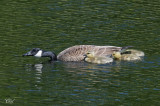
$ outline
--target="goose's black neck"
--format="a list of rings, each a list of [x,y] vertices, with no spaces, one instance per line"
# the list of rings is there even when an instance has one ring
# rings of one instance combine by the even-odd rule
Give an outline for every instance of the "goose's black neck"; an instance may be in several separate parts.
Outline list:
[[[43,51],[42,56],[43,57],[50,57],[50,61],[57,61],[57,56],[54,52],[48,51]]]

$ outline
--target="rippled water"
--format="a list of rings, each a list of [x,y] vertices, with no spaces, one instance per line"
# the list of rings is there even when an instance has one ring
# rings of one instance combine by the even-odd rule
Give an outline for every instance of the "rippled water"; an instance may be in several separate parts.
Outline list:
[[[8,0],[0,3],[0,40],[0,57],[1,61],[0,68],[0,104],[3,105],[9,104],[18,105],[39,105],[37,104],[46,105],[117,105],[145,105],[147,106],[160,104],[159,100],[160,88],[160,54],[159,50],[160,44],[160,28],[159,24],[160,12],[160,8],[159,1],[154,2],[152,1],[134,0],[130,1],[110,0],[100,0],[102,1],[94,0],[90,1],[80,0],[77,1],[73,0],[58,0],[53,1],[49,0],[41,1],[17,0]],[[86,62],[63,62],[59,61],[54,63],[49,63],[47,58],[20,57],[22,54],[34,47],[38,47],[47,50],[55,51],[57,54],[64,49],[74,45],[79,45],[81,44],[107,45],[120,46],[126,46],[131,45],[135,48],[145,52],[144,60],[139,62],[122,62],[116,61],[110,64],[101,65],[85,63]]]

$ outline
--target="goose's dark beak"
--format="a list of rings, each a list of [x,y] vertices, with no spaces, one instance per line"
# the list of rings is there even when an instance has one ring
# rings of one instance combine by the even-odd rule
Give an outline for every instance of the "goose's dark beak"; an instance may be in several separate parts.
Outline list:
[[[22,55],[23,56],[33,56],[31,53],[31,51],[28,52]]]

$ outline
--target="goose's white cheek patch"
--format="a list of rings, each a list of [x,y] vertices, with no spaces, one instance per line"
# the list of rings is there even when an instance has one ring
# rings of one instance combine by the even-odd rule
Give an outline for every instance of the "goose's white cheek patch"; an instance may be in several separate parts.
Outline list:
[[[35,56],[36,57],[42,57],[42,50],[39,50]]]

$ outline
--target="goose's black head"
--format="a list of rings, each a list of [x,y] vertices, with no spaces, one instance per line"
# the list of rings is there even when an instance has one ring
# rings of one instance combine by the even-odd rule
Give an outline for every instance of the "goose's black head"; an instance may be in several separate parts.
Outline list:
[[[56,54],[50,51],[45,51],[39,48],[33,48],[32,50],[22,55],[23,56],[29,56],[42,57],[50,57],[51,61],[56,61],[57,59],[57,58]]]

